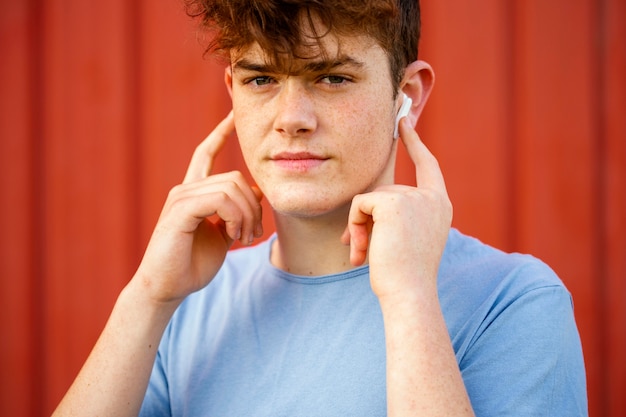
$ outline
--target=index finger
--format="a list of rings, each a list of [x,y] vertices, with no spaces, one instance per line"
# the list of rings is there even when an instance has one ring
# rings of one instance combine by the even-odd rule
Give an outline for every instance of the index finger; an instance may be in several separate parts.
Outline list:
[[[216,127],[207,137],[206,139],[197,146],[195,150],[187,170],[183,183],[190,183],[207,177],[211,171],[215,157],[219,152],[228,137],[234,130],[234,122],[233,111],[231,111]]]
[[[438,162],[434,155],[430,152],[417,133],[412,127],[406,117],[400,121],[400,136],[411,159],[415,166],[416,172],[416,179],[419,187],[435,188],[445,190],[446,188],[444,179]]]

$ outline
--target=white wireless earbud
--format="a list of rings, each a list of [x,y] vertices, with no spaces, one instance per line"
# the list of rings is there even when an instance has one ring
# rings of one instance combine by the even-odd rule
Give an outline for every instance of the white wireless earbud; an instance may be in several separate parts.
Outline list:
[[[399,123],[400,119],[408,115],[412,104],[412,99],[403,93],[403,101],[401,106],[398,112],[395,123],[394,138],[396,140],[399,136]]]

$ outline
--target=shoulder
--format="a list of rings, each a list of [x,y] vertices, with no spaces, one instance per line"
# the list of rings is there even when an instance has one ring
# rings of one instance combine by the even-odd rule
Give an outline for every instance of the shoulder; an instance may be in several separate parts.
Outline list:
[[[570,293],[555,272],[546,264],[533,256],[516,253],[506,253],[453,230],[451,234],[440,266],[439,283],[439,294],[443,312],[457,353],[461,355],[482,337],[487,329],[500,328],[501,334],[508,337],[520,332],[520,326],[527,326],[532,321],[533,327],[539,326],[546,329],[562,325],[564,321],[573,322],[573,306]]]
[[[540,410],[548,415],[586,415],[585,374],[581,345],[574,317],[571,295],[556,273],[542,261],[530,255],[503,252],[452,230],[441,265],[439,288],[442,307],[460,368],[477,415],[538,415]]]
[[[462,288],[477,297],[484,296],[494,291],[504,291],[518,294],[542,287],[560,287],[565,289],[563,283],[552,269],[542,261],[532,255],[517,253],[507,253],[483,243],[475,238],[464,235],[453,228],[450,234],[440,266],[440,290],[444,295],[456,288]]]

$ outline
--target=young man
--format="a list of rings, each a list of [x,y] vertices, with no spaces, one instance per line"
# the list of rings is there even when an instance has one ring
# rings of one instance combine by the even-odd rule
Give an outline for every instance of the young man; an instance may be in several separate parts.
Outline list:
[[[450,229],[452,210],[438,164],[413,131],[433,85],[434,75],[430,65],[417,59],[419,8],[415,0],[343,1],[230,1],[194,1],[193,10],[215,36],[210,47],[228,59],[225,79],[234,109],[196,150],[183,183],[171,191],[138,271],[119,297],[105,330],[55,415],[349,416],[586,415],[585,377],[580,344],[568,291],[549,268],[530,256],[504,254]],[[235,129],[255,185],[250,185],[239,172],[211,173],[212,164],[222,144]],[[395,153],[401,141],[415,164],[417,188],[394,184]],[[236,239],[249,246],[262,233],[260,199],[267,198],[273,210],[277,234],[258,246],[227,252]],[[403,93],[413,101],[408,116],[399,121],[399,139],[393,139],[396,115],[404,101]]]

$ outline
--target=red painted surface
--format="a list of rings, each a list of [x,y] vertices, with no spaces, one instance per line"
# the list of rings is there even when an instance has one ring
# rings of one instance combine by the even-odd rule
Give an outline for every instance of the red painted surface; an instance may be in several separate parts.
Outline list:
[[[0,303],[6,328],[0,341],[0,415],[48,416],[75,376],[104,325],[117,294],[135,271],[168,190],[181,180],[194,147],[229,110],[229,99],[223,84],[223,69],[213,60],[203,59],[193,23],[183,14],[180,2],[44,0],[27,0],[0,4],[0,208]],[[455,208],[455,226],[503,249],[529,252],[545,260],[558,272],[573,294],[588,370],[590,416],[620,416],[626,413],[626,245],[626,5],[622,0],[499,1],[424,0],[422,57],[434,66],[438,81],[417,131],[439,158]],[[245,169],[234,137],[218,160],[216,170]],[[405,152],[400,152],[398,181],[415,184],[414,170]],[[273,229],[269,214],[265,218],[266,235]]]

